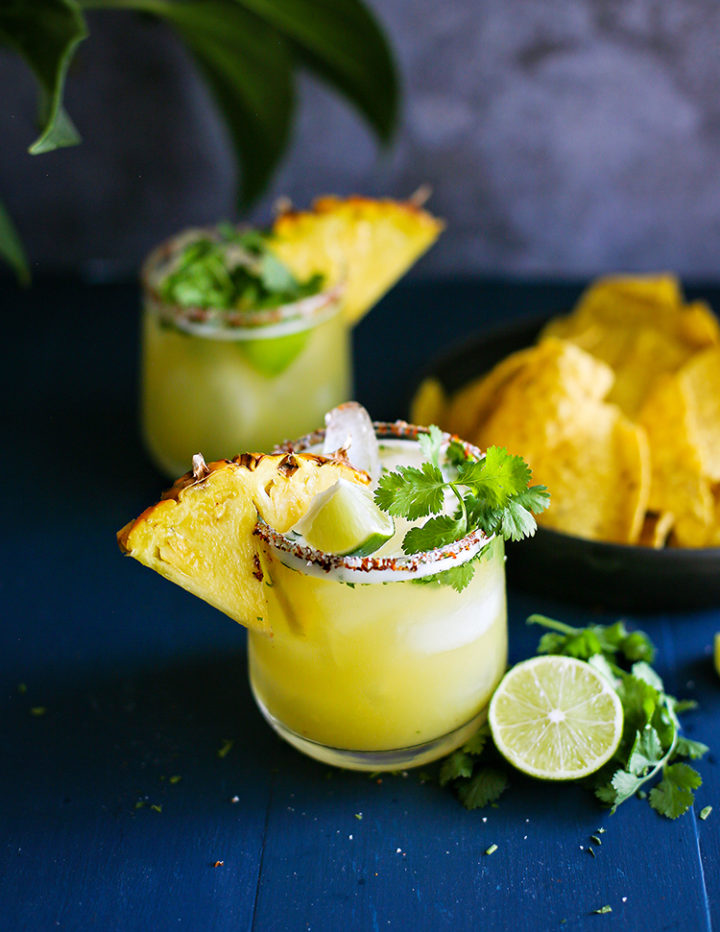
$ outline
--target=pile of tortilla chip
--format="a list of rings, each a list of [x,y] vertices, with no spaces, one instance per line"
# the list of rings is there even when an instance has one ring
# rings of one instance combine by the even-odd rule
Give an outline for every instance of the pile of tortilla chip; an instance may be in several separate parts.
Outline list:
[[[551,319],[534,345],[513,354],[448,398],[435,379],[422,384],[413,403],[413,421],[436,424],[484,448],[494,443],[524,456],[533,469],[534,480],[550,488],[552,505],[538,520],[545,526],[586,538],[645,546],[720,547],[720,323],[705,302],[685,303],[678,281],[670,275],[638,277],[613,277],[597,280],[586,290],[570,315]]]

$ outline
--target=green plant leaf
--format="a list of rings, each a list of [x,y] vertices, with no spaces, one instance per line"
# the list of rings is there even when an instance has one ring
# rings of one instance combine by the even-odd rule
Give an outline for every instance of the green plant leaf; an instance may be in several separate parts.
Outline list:
[[[81,138],[62,106],[65,79],[68,67],[78,44],[89,34],[80,8],[75,0],[33,0],[32,4],[24,0],[5,0],[0,6],[0,43],[13,48],[27,63],[35,75],[39,88],[39,104],[38,113],[41,133],[28,149],[31,154],[39,154],[79,143]]]
[[[21,284],[28,284],[30,279],[28,263],[18,234],[9,215],[0,202],[0,257],[10,265],[15,271]]]
[[[291,42],[293,50],[301,62],[343,93],[367,120],[382,141],[389,141],[396,125],[399,95],[397,74],[391,50],[380,26],[367,6],[359,0],[234,0],[263,18]]]
[[[240,201],[246,204],[258,196],[266,186],[287,146],[294,107],[294,94],[290,55],[284,41],[258,18],[236,5],[215,0],[166,4],[166,17],[177,29],[196,60],[221,111],[241,164]]]
[[[265,188],[287,146],[294,107],[292,60],[286,41],[262,19],[232,0],[189,0],[185,3],[166,0],[83,0],[86,7],[133,10],[157,16],[173,28],[191,53],[222,115],[240,164],[240,204],[246,205],[254,200]]]
[[[481,767],[469,780],[458,783],[457,788],[458,796],[463,805],[468,809],[482,808],[496,801],[508,787],[508,778],[504,772],[490,767]]]

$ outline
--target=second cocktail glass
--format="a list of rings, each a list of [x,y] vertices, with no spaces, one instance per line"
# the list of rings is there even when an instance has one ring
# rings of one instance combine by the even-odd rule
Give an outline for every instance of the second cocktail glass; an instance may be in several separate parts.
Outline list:
[[[148,259],[143,270],[142,386],[141,391],[142,424],[145,441],[152,458],[164,473],[173,477],[186,470],[193,454],[201,450],[210,461],[243,450],[269,450],[278,440],[312,429],[329,409],[352,394],[350,327],[342,312],[343,285],[337,285],[295,301],[271,308],[211,309],[164,301],[158,286],[182,246],[183,238],[161,245]]]

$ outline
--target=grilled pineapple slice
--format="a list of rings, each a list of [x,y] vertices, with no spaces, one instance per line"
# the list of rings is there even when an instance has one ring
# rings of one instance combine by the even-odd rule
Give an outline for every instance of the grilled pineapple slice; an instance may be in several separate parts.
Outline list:
[[[118,532],[118,542],[123,551],[249,628],[270,632],[258,539],[253,533],[259,515],[276,530],[284,533],[304,514],[313,498],[341,478],[360,484],[368,484],[369,476],[336,459],[308,454],[243,454],[235,458],[206,464],[201,455],[194,458],[193,470],[177,480],[161,501],[149,508]]]
[[[331,285],[339,281],[344,282],[344,312],[350,324],[356,323],[436,240],[445,225],[413,201],[376,200],[358,196],[343,199],[333,196],[325,196],[315,200],[310,211],[283,210],[276,219],[271,234],[270,245],[274,253],[302,280],[320,272]]]

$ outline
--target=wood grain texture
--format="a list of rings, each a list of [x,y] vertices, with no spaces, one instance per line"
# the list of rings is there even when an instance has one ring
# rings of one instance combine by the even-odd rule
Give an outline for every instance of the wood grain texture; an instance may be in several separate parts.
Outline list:
[[[4,930],[294,930],[383,930],[570,929],[707,930],[720,927],[720,773],[720,684],[709,657],[712,635],[720,626],[720,611],[627,617],[648,631],[658,645],[657,665],[671,691],[701,703],[686,719],[688,733],[715,750],[697,765],[704,780],[694,811],[674,822],[661,819],[641,800],[631,800],[609,817],[580,786],[540,784],[517,776],[498,807],[469,814],[445,791],[415,774],[375,777],[330,769],[300,756],[274,736],[255,709],[246,681],[244,635],[240,627],[116,553],[113,531],[163,487],[144,459],[135,428],[135,290],[131,287],[91,288],[55,283],[5,295],[8,340],[0,373],[5,447],[21,465],[2,486],[6,531],[0,537],[2,624],[0,628],[0,927]],[[508,314],[541,311],[574,289],[469,284],[400,288],[363,325],[357,343],[359,397],[384,417],[398,416],[402,379],[408,380],[424,357],[488,321],[499,306]],[[510,592],[511,661],[532,654],[540,633],[523,622],[536,610],[576,623],[615,620],[557,601]],[[386,321],[408,328],[409,343],[392,367],[384,364]],[[706,822],[696,816],[704,804],[715,808]],[[589,839],[602,826],[601,847]]]

